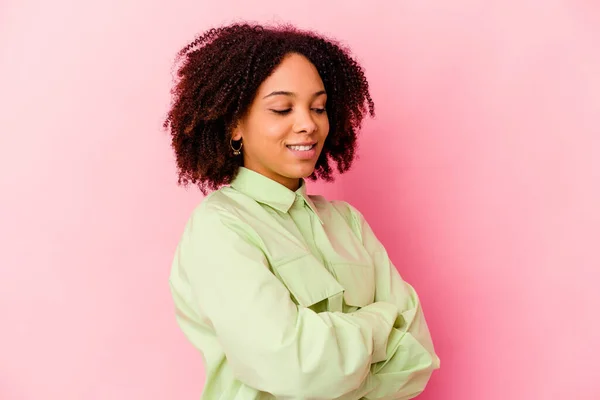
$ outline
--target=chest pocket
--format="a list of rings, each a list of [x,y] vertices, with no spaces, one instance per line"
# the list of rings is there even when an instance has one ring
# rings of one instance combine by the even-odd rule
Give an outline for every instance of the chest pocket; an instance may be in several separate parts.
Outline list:
[[[329,311],[342,311],[342,301],[349,306],[363,307],[374,302],[374,271],[371,265],[348,262],[336,262],[331,264],[332,274],[311,254],[304,254],[290,261],[284,262],[273,267],[275,275],[281,280],[291,293],[295,302],[304,307],[310,308],[325,300],[329,300]]]
[[[330,265],[338,281],[344,289],[344,302],[350,306],[363,307],[374,302],[375,286],[374,268],[369,264],[362,264],[354,262],[337,262]]]
[[[291,260],[273,266],[273,270],[276,276],[281,280],[291,293],[294,301],[301,306],[309,308],[327,299],[334,308],[329,311],[341,311],[341,304],[344,288],[315,257],[310,254],[305,254]]]

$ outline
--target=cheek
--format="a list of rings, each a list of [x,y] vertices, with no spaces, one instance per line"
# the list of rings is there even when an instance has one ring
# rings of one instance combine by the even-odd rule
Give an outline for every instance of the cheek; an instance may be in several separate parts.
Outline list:
[[[253,147],[257,146],[261,147],[268,146],[272,147],[274,142],[280,141],[284,140],[288,131],[286,130],[287,124],[281,120],[275,118],[271,118],[267,116],[263,116],[260,118],[254,118],[249,125],[246,133],[245,133],[247,142],[250,146],[250,141]]]
[[[287,122],[283,120],[275,120],[269,121],[263,125],[261,130],[264,140],[271,143],[282,142],[288,137],[291,128]]]

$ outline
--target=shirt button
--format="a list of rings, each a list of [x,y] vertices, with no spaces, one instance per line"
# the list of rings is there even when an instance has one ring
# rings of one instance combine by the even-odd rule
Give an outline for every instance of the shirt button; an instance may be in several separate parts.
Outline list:
[[[293,206],[297,208],[300,208],[304,206],[304,200],[302,196],[298,195],[296,195],[296,197],[294,201]]]

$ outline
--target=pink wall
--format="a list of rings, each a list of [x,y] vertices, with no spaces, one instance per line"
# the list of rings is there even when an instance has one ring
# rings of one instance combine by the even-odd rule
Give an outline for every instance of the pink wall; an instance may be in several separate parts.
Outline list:
[[[201,360],[176,327],[167,282],[172,254],[188,214],[201,197],[197,191],[178,189],[168,136],[159,129],[169,102],[170,70],[175,51],[201,29],[234,19],[281,20],[335,35],[350,44],[367,69],[379,115],[363,129],[361,159],[353,171],[333,185],[313,185],[313,189],[352,202],[365,213],[405,277],[419,290],[442,363],[422,400],[600,399],[598,322],[600,261],[600,6],[590,1],[381,1],[297,2],[267,1],[45,1],[3,0],[0,4],[0,186],[2,190],[0,213],[0,399],[102,400],[161,399],[198,399],[203,380]]]

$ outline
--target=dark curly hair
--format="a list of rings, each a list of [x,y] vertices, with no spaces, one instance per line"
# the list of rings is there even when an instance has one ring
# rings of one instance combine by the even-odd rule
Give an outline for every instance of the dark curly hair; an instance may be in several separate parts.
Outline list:
[[[178,184],[186,186],[190,183],[196,184],[204,194],[232,181],[244,158],[232,156],[230,145],[231,130],[249,108],[260,85],[275,69],[287,54],[296,53],[304,56],[314,64],[323,82],[328,98],[327,112],[330,128],[328,136],[310,179],[332,180],[331,160],[337,164],[337,169],[341,174],[349,169],[355,156],[357,134],[368,108],[369,115],[374,116],[374,105],[363,69],[350,55],[350,51],[338,43],[308,31],[304,31],[292,26],[270,27],[248,24],[235,24],[208,30],[178,52],[176,64],[182,63],[177,72],[177,79],[171,93],[174,100],[162,127],[171,133],[179,176]]]

